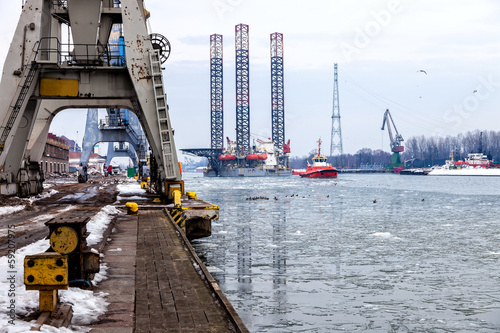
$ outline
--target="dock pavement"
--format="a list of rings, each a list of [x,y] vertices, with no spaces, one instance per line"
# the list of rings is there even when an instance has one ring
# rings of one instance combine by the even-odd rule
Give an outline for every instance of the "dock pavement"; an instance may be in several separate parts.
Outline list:
[[[181,230],[173,221],[166,211],[159,209],[139,210],[139,215],[126,215],[118,217],[108,244],[105,248],[103,261],[107,264],[107,279],[100,282],[95,289],[109,294],[106,299],[109,304],[106,313],[99,318],[99,322],[90,326],[95,333],[170,332],[249,332],[245,325],[204,265],[199,259]]]

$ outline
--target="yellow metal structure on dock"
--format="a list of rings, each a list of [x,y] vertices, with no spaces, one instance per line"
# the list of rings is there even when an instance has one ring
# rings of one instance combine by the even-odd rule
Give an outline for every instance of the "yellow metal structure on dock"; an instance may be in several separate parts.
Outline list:
[[[211,221],[219,218],[219,206],[213,204],[203,200],[198,199],[194,192],[188,192],[190,195],[182,196],[177,196],[176,201],[172,204],[166,206],[167,209],[176,223],[184,232],[187,238],[191,240],[192,239],[201,238],[210,236],[212,231],[211,225]]]
[[[55,308],[58,301],[58,290],[67,290],[69,285],[68,276],[68,260],[67,255],[63,255],[58,253],[50,252],[26,256],[24,260],[24,279],[26,290],[39,290],[39,308],[41,312],[47,311],[52,312]]]

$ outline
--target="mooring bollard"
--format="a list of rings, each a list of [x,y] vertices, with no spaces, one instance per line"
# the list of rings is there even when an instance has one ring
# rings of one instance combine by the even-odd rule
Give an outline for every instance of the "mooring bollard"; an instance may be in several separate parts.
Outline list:
[[[81,216],[65,216],[53,219],[45,223],[49,228],[50,236],[50,242],[51,250],[58,253],[68,255],[68,275],[70,286],[90,286],[90,279],[93,274],[99,272],[99,253],[92,252],[86,245],[86,239],[88,235],[86,225],[91,218]]]
[[[68,257],[59,253],[48,252],[26,256],[24,260],[24,279],[26,290],[39,290],[39,307],[41,312],[46,311],[53,312],[58,301],[58,290],[61,289],[67,290],[69,285],[68,276]]]
[[[139,209],[137,204],[132,202],[127,202],[126,204],[127,210],[127,214],[130,215],[138,215],[138,211]]]
[[[63,216],[51,219],[44,224],[49,228],[50,248],[44,253],[26,256],[24,260],[24,282],[27,290],[39,290],[39,307],[41,314],[37,322],[38,327],[47,323],[56,327],[69,325],[73,312],[71,306],[59,303],[58,290],[67,290],[70,286],[89,287],[93,274],[99,272],[100,264],[99,253],[87,247],[86,239],[89,234],[86,229],[86,225],[90,218],[83,216],[78,215],[74,216]],[[49,319],[53,316],[59,316],[64,313],[64,320],[52,323]]]

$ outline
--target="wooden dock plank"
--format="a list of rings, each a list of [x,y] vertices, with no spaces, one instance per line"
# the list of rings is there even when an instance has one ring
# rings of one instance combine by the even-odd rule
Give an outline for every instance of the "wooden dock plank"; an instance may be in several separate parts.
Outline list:
[[[220,298],[213,289],[212,277],[201,279],[199,271],[193,266],[193,261],[202,266],[188,242],[178,228],[162,210],[141,210],[138,216],[124,218],[116,227],[118,234],[111,236],[111,244],[116,241],[113,247],[127,248],[127,251],[105,253],[104,259],[108,264],[109,279],[99,285],[100,290],[109,293],[108,299],[111,303],[106,314],[100,318],[100,323],[91,326],[95,333],[166,332],[170,333],[193,332],[234,332],[232,325],[234,315],[227,315],[229,311],[220,306]],[[243,329],[236,332],[248,332],[242,323]]]
[[[149,325],[149,331],[159,330],[163,328],[165,332],[198,332],[202,331],[211,332],[231,332],[224,312],[220,310],[205,283],[200,277],[182,243],[182,239],[177,235],[176,230],[167,219],[163,212],[151,210],[139,215],[137,260],[138,264],[136,272],[137,277],[136,296],[136,308],[145,306],[144,294],[147,294]],[[146,324],[145,311],[137,309],[138,318],[136,320],[136,329],[142,328]],[[221,323],[226,326],[226,330],[220,330]],[[210,317],[205,316],[206,312],[210,313]],[[204,293],[206,296],[198,296]],[[211,321],[206,320],[211,317]]]

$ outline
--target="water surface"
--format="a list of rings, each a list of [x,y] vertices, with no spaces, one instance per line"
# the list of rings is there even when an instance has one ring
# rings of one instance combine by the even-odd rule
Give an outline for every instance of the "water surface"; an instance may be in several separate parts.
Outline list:
[[[267,178],[204,178],[194,174],[187,174],[186,188],[197,193],[198,197],[221,206],[220,219],[213,223],[213,236],[193,242],[193,246],[248,327],[253,332],[496,332],[500,331],[500,226],[499,220],[500,177],[453,177],[403,176],[391,174],[341,174],[338,179],[303,179],[299,177]]]

